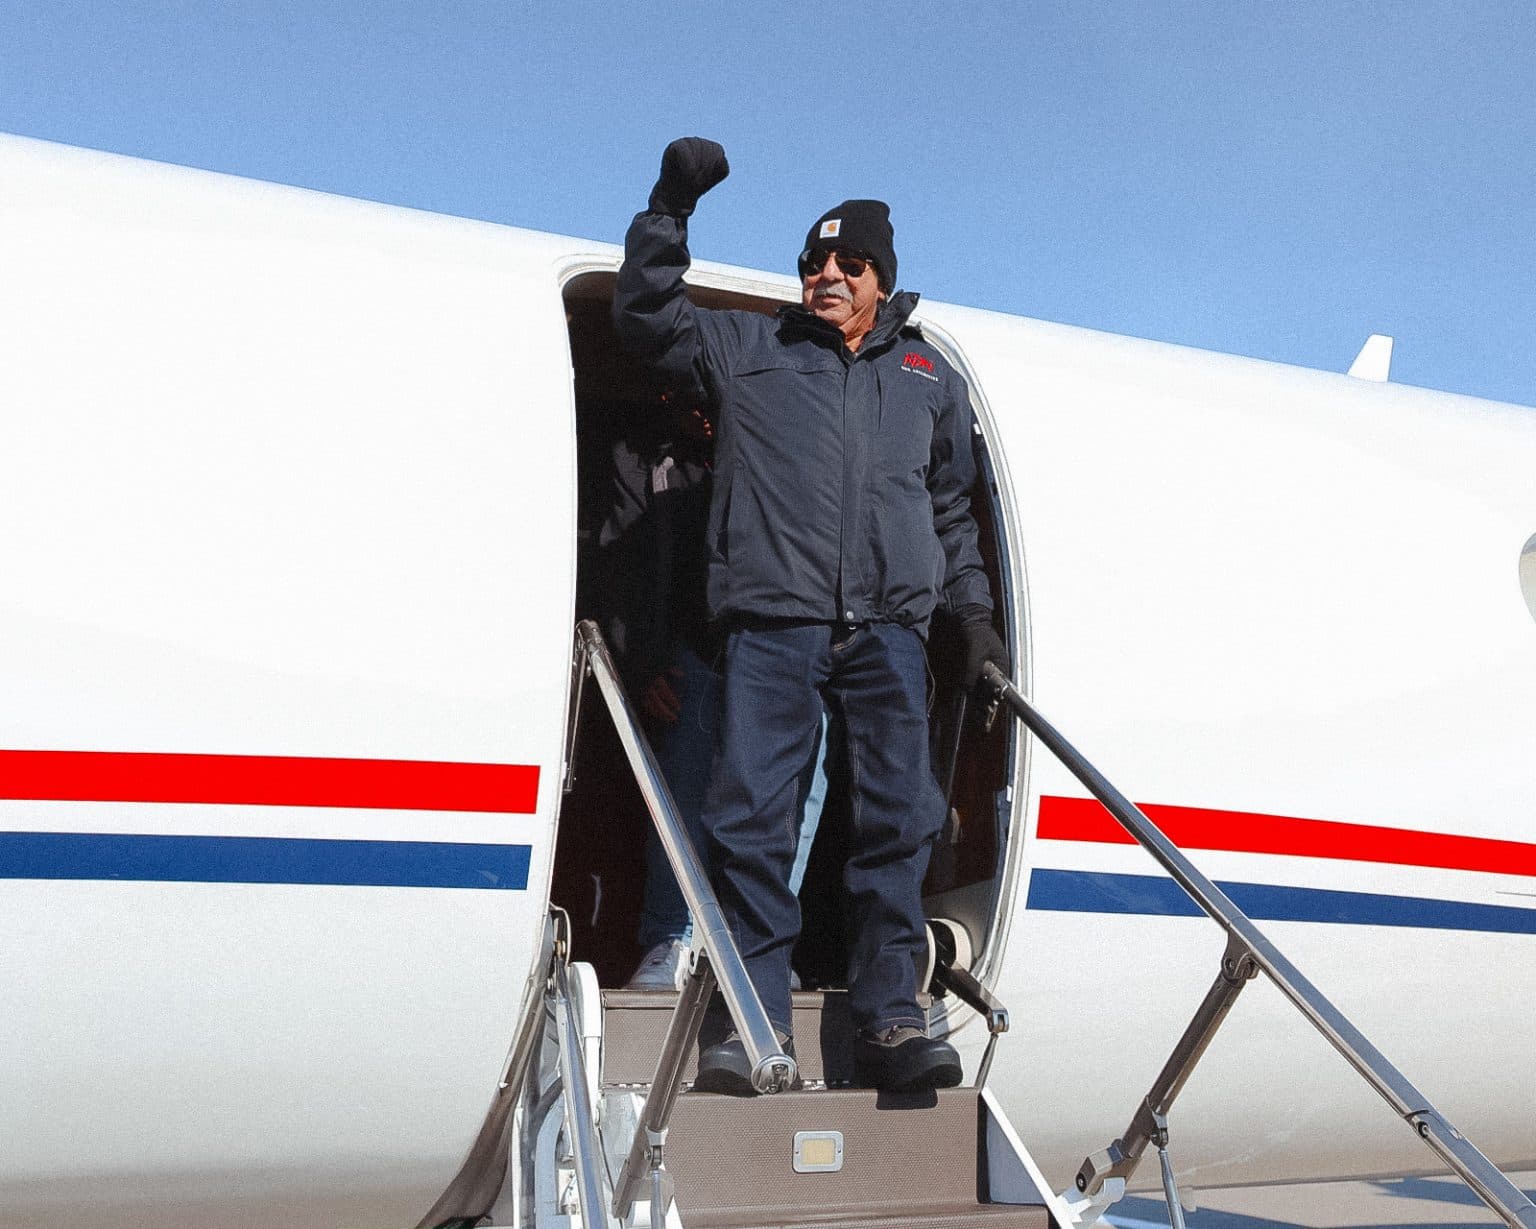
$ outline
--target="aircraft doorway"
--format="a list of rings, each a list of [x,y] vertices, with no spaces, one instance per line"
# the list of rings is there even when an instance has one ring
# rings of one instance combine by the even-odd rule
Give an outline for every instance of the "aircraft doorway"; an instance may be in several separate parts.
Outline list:
[[[643,954],[638,941],[649,817],[601,700],[588,687],[575,748],[571,791],[563,798],[551,900],[572,918],[574,956],[595,966],[602,986],[622,986]],[[960,636],[940,614],[929,637],[930,733],[935,772],[950,801],[950,815],[932,855],[925,887],[929,914],[962,922],[980,960],[993,923],[1008,861],[1013,757],[1018,754],[1012,722],[1001,721],[988,733],[960,683]],[[563,288],[573,369],[578,468],[577,619],[591,618],[603,628],[623,672],[622,630],[614,628],[617,588],[625,583],[614,567],[613,515],[615,454],[637,424],[677,395],[621,348],[609,319],[615,274],[603,272],[576,275]],[[793,961],[805,987],[836,987],[844,982],[841,875],[847,814],[842,768],[835,754],[827,759],[828,793],[801,889],[803,928]],[[971,497],[996,609],[1010,611],[998,501],[989,459],[979,445],[980,476]],[[695,287],[689,292],[699,306],[773,313],[781,301],[724,289]]]

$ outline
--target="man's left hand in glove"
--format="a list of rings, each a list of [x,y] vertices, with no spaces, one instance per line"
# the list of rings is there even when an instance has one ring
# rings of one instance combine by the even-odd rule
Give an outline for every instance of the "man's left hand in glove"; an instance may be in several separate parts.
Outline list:
[[[1010,672],[1009,657],[1006,647],[993,625],[991,612],[980,605],[967,605],[956,611],[965,647],[965,670],[964,681],[967,688],[975,688],[980,682],[984,665],[991,661],[1006,677]]]

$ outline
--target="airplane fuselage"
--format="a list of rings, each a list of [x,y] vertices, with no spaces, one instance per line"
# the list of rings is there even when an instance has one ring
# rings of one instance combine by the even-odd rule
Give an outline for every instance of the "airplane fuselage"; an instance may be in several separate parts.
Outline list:
[[[0,1052],[0,1224],[416,1223],[460,1168],[494,1093],[550,901],[603,928],[600,903],[551,890],[586,864],[563,865],[573,624],[580,610],[584,403],[580,305],[600,301],[621,255],[612,247],[9,138],[0,140],[0,492],[0,914],[5,922]],[[1380,1047],[1498,1162],[1535,1168],[1536,1065],[1526,1035],[1536,984],[1536,411],[924,302],[920,322],[970,379],[989,470],[994,577],[1022,682],[1042,710],[1181,843]],[[1061,766],[1012,735],[994,756],[992,863],[930,902],[975,932],[978,973],[1013,1013],[990,1083],[1057,1187],[1123,1128],[1216,971],[1222,935],[1112,829]],[[1424,1170],[1434,1161],[1269,986],[1253,986],[1181,1100],[1174,1128],[1180,1170],[1194,1186]],[[771,304],[797,294],[790,278],[701,263],[690,278],[707,300]],[[937,1014],[974,1073],[987,1038],[968,1008]],[[609,872],[610,899],[638,891]]]

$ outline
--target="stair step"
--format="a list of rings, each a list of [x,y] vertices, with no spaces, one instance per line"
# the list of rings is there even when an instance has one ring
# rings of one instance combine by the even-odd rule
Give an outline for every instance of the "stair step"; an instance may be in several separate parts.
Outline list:
[[[983,1222],[1029,1229],[1050,1229],[1050,1217],[1043,1204],[993,1204],[989,1200],[984,1148],[979,1145],[984,1112],[975,1089],[959,1088],[933,1093],[899,1095],[860,1089],[822,1089],[746,1099],[685,1092],[676,1102],[664,1152],[682,1222],[691,1229],[766,1229],[813,1224],[819,1229],[914,1229],[920,1226],[955,1227]],[[834,1172],[795,1172],[796,1132],[840,1132],[840,1167]]]
[[[604,1041],[600,1078],[603,1087],[649,1086],[678,996],[674,991],[605,990],[601,993],[604,1011]],[[804,1080],[836,1084],[852,1082],[851,1031],[844,991],[806,991],[792,994],[796,1059]],[[697,1047],[688,1054],[684,1080],[691,1083],[697,1067]]]
[[[925,1211],[905,1216],[873,1216],[848,1218],[811,1215],[802,1210],[784,1218],[725,1222],[706,1221],[695,1217],[684,1222],[689,1229],[696,1225],[718,1225],[720,1229],[854,1229],[965,1229],[969,1226],[980,1224],[992,1229],[1048,1229],[1050,1222],[1042,1207],[982,1204],[962,1208],[952,1212]]]

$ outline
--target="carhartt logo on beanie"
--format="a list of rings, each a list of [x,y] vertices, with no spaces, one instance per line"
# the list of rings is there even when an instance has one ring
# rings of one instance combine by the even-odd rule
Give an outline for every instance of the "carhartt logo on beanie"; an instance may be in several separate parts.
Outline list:
[[[888,293],[895,289],[897,261],[893,243],[894,233],[887,204],[877,200],[856,199],[845,201],[822,215],[811,227],[806,239],[805,248],[836,247],[846,251],[858,251],[867,254],[874,263],[883,289]]]

